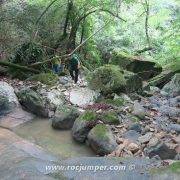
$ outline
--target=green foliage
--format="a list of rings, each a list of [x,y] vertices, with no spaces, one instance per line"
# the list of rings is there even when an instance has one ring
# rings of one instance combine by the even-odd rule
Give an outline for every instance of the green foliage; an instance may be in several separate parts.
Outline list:
[[[137,50],[140,50],[148,46],[145,31],[145,22],[144,3],[134,0],[115,1],[109,0],[104,1],[98,0],[79,0],[73,1],[73,6],[71,10],[67,27],[67,33],[66,38],[63,38],[63,32],[67,15],[67,2],[62,0],[58,0],[53,3],[41,17],[42,14],[52,1],[46,0],[28,0],[24,1],[2,1],[0,8],[0,39],[1,43],[0,50],[0,55],[5,59],[12,57],[15,62],[27,65],[51,57],[55,54],[64,54],[66,50],[66,45],[70,38],[70,33],[74,26],[78,24],[75,38],[76,46],[83,40],[90,36],[95,30],[100,28],[108,21],[110,21],[103,30],[91,38],[83,47],[80,52],[83,63],[87,68],[92,70],[102,65],[107,62],[104,58],[106,53],[110,54],[116,49],[120,49],[123,57],[129,54],[135,54]],[[180,20],[179,5],[177,1],[173,0],[149,0],[150,11],[148,27],[151,45],[154,49],[140,54],[151,60],[157,61],[161,64],[165,65],[174,62],[180,61],[179,48],[180,36],[179,32]],[[116,17],[118,15],[127,21],[125,22]],[[124,58],[124,63],[126,63]]]
[[[40,61],[44,60],[43,59],[44,53],[42,49],[43,48],[41,48],[37,45],[35,43],[29,42],[27,43],[25,43],[21,45],[19,49],[18,48],[15,54],[15,57],[13,59],[13,63],[15,63],[23,65],[27,65]]]

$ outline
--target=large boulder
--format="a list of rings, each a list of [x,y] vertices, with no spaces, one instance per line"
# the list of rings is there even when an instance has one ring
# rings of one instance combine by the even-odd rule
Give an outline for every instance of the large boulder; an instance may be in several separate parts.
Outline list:
[[[141,91],[143,83],[142,84],[142,79],[139,75],[129,71],[124,71],[124,77],[126,81],[125,90],[126,93],[130,93],[134,92]]]
[[[90,89],[87,87],[81,88],[83,87],[79,88],[81,87],[77,87],[72,89],[71,90],[66,92],[68,100],[73,104],[78,106],[81,107],[91,104],[93,104],[98,97],[99,95],[99,93],[95,91]]]
[[[150,60],[145,60],[137,56],[134,56],[122,51],[115,50],[112,54],[111,63],[117,65],[118,65],[122,68],[132,72],[137,73],[145,80],[153,77],[157,75],[162,72],[162,67],[155,62],[149,61]]]
[[[14,109],[14,108],[19,106],[19,103],[16,95],[15,95],[13,87],[8,84],[8,83],[1,81],[0,82],[0,115],[5,114],[3,113],[7,113]]]
[[[123,72],[118,66],[110,65],[106,65],[98,68],[93,72],[91,74],[88,79],[90,87],[95,90],[99,90],[100,91],[104,94],[107,94],[115,92],[121,92],[124,87],[126,83],[123,73]]]
[[[112,56],[110,62],[115,65],[117,65],[124,69],[126,69],[129,64],[135,60],[135,57],[123,51],[115,50],[114,50],[112,54]]]
[[[82,143],[83,141],[84,143],[90,130],[96,125],[98,117],[97,116],[95,112],[91,111],[87,111],[85,112],[76,119],[72,128],[72,135],[75,140]]]
[[[162,90],[163,91],[164,91],[170,96],[174,97],[179,95],[180,93],[180,73],[176,73],[178,74],[175,74],[171,81],[164,86]]]
[[[23,89],[17,93],[18,99],[19,97],[19,102],[21,103],[23,107],[29,111],[37,115],[38,116],[45,117],[49,117],[49,113],[47,108],[46,107],[45,101],[43,99],[40,94],[33,90],[29,88],[25,88],[27,89]]]
[[[89,132],[88,137],[88,141],[91,148],[99,155],[103,156],[108,154],[115,150],[115,149],[117,146],[116,140],[115,139],[109,126],[102,124],[98,124]]]
[[[147,149],[147,152],[150,158],[151,158],[157,155],[163,160],[168,159],[174,159],[177,153],[176,152],[174,149],[170,149],[166,144],[159,142],[161,143],[159,143],[156,145]]]
[[[77,119],[80,114],[78,110],[74,107],[66,105],[62,105],[64,106],[59,106],[56,110],[55,115],[52,119],[52,127],[56,129],[71,129],[73,125],[75,120]]]
[[[61,92],[57,89],[47,89],[49,90],[45,89],[41,88],[42,89],[38,89],[38,92],[46,103],[46,105],[51,112],[55,112],[56,108],[63,105],[65,102],[64,96],[63,96],[62,92]]]

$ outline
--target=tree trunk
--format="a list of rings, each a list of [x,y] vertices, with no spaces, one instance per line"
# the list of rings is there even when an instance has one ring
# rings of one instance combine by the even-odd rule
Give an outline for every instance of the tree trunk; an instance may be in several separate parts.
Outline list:
[[[76,37],[79,26],[79,22],[76,23],[75,22],[73,26],[72,26],[69,38],[67,46],[67,49],[72,48],[70,49],[75,49],[76,45],[75,42],[76,44]]]
[[[23,66],[8,62],[2,61],[0,61],[0,65],[3,66],[8,67],[12,67],[23,71],[27,71],[35,73],[40,73],[40,71],[35,69],[30,68],[26,66]]]

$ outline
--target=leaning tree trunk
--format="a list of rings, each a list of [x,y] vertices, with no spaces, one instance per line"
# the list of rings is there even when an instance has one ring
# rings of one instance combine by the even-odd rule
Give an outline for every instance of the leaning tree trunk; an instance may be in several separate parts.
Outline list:
[[[0,65],[3,66],[8,67],[12,67],[18,69],[22,71],[28,71],[34,73],[40,73],[40,71],[35,69],[30,68],[26,66],[23,66],[8,62],[2,61],[0,61]]]

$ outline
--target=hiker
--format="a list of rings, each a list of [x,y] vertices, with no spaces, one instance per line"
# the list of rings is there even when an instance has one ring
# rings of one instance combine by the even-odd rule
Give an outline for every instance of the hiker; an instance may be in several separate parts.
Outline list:
[[[53,58],[52,63],[52,67],[53,71],[55,74],[59,74],[60,72],[61,65],[61,61],[59,57],[57,55]]]
[[[69,60],[69,71],[73,81],[75,82],[75,85],[78,81],[78,78],[80,65],[79,56],[78,55],[74,53],[73,56],[72,54]],[[70,49],[69,48],[68,53],[71,53],[72,50]]]

